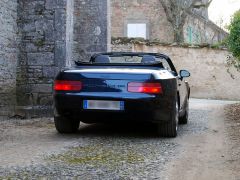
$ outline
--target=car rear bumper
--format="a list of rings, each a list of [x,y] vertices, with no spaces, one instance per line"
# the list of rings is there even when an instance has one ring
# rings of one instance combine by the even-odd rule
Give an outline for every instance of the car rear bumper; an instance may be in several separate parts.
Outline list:
[[[58,114],[63,116],[67,116],[78,119],[84,122],[99,122],[123,120],[142,121],[157,122],[155,123],[170,121],[171,117],[175,103],[173,103],[175,97],[168,96],[141,94],[137,93],[130,96],[127,94],[111,94],[107,93],[100,96],[93,93],[84,94],[84,93],[73,94],[69,93],[68,94],[62,93],[55,93],[54,96],[54,102],[55,108]],[[83,107],[83,100],[101,100],[120,101],[124,101],[124,110],[115,111],[109,110],[85,110]]]

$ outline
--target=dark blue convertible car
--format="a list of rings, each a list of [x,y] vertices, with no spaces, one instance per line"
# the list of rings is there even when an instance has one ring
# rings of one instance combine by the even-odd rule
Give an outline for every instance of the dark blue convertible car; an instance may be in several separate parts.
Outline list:
[[[57,76],[54,83],[54,119],[56,128],[59,133],[72,133],[78,130],[80,122],[89,123],[115,122],[132,121],[139,123],[143,121],[155,123],[158,129],[159,135],[165,137],[177,137],[178,124],[187,124],[188,120],[189,103],[190,89],[188,84],[184,78],[189,77],[190,73],[186,70],[182,70],[178,73],[169,57],[163,54],[147,53],[116,53],[103,53],[92,56],[90,62],[76,62],[76,68],[62,70]]]

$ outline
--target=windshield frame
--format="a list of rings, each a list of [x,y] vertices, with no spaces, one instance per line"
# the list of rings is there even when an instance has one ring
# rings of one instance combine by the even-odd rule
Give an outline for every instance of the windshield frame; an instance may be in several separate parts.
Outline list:
[[[175,67],[172,62],[170,58],[166,55],[165,54],[153,53],[132,52],[131,52],[109,52],[105,53],[100,53],[94,54],[91,58],[89,62],[75,61],[76,65],[86,65],[103,66],[146,66],[157,67],[162,63],[160,62],[146,64],[140,63],[95,63],[96,56],[97,57],[101,55],[105,55],[111,57],[131,56],[136,56],[141,57],[145,55],[149,55],[154,56],[157,58],[161,58],[165,59],[171,68],[171,70],[177,74],[178,74]]]

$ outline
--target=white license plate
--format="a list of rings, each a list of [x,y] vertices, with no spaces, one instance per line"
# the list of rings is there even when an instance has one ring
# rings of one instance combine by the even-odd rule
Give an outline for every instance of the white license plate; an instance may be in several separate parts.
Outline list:
[[[83,103],[83,108],[87,110],[124,110],[124,102],[122,101],[112,101],[96,100],[84,100]]]

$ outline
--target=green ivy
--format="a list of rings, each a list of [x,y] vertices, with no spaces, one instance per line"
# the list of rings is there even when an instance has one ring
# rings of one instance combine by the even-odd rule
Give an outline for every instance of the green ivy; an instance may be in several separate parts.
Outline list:
[[[233,16],[230,24],[228,28],[230,32],[230,34],[228,38],[227,43],[229,49],[233,54],[234,58],[235,56],[239,62],[240,60],[240,10],[233,15]]]

